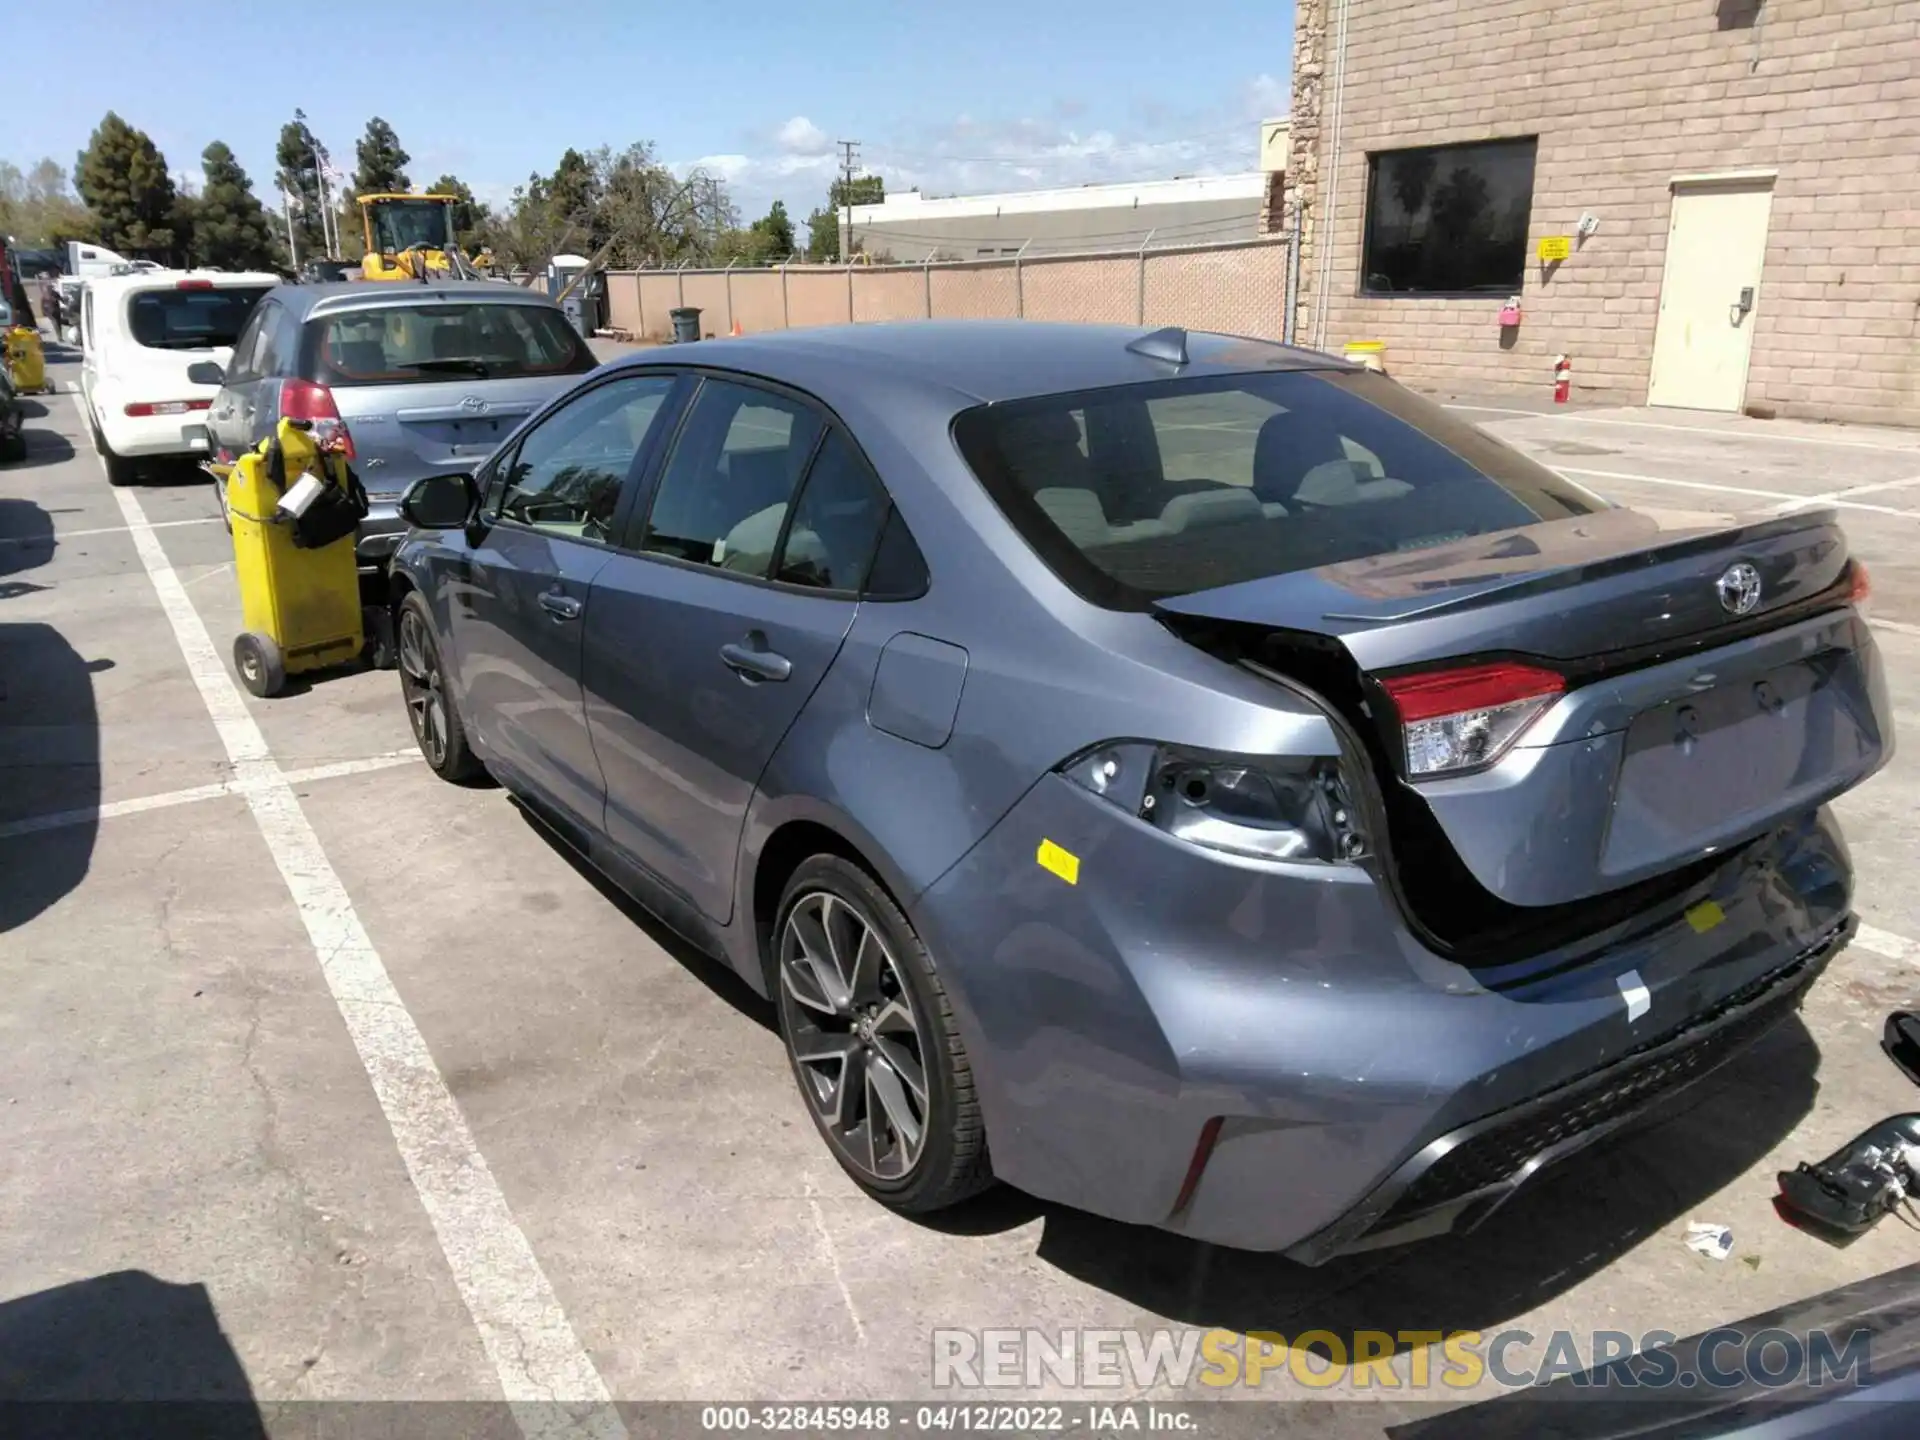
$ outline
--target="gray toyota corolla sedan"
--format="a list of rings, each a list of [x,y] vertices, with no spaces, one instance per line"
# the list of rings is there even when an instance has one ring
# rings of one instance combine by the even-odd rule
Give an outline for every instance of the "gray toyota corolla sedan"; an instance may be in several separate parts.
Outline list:
[[[612,880],[774,1000],[802,1098],[839,1162],[875,1197],[906,1212],[950,1206],[998,1177],[1039,1196],[1228,1245],[1325,1257],[1479,1224],[1536,1168],[1602,1136],[1716,1067],[1790,1012],[1852,931],[1850,863],[1825,804],[1884,765],[1893,748],[1882,668],[1858,608],[1866,582],[1829,510],[1717,529],[1610,506],[1384,377],[1316,354],[1220,335],[1014,323],[921,323],[810,330],[668,347],[601,368],[526,424],[478,473],[420,481],[404,506],[417,530],[396,555],[403,693],[426,759],[448,779],[485,769]]]

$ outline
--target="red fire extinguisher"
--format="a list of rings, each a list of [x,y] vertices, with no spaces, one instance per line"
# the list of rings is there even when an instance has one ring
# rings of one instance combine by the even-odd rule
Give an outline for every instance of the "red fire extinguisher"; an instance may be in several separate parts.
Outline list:
[[[1571,358],[1563,354],[1556,358],[1554,373],[1554,402],[1559,405],[1568,403],[1570,396],[1572,365]]]

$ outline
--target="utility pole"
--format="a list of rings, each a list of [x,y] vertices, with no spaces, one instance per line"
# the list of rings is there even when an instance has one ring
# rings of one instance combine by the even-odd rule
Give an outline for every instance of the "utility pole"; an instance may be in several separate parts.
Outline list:
[[[852,224],[852,184],[857,166],[858,140],[841,140],[836,142],[843,150],[842,176],[845,217],[845,237],[841,247],[843,263],[851,264],[853,243]]]

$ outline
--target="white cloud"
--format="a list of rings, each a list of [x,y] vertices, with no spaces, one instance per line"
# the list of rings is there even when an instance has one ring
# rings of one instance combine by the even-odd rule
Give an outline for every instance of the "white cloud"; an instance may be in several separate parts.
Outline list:
[[[1245,114],[1252,120],[1276,119],[1289,113],[1291,102],[1291,81],[1277,79],[1270,74],[1262,73],[1249,82],[1245,89]]]
[[[796,115],[785,122],[777,132],[776,139],[780,147],[789,154],[801,156],[823,155],[831,148],[827,135],[807,117]]]

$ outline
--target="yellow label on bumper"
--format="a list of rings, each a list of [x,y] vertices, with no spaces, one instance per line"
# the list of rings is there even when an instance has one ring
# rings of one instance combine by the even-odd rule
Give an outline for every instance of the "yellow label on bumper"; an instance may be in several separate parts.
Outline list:
[[[1687,921],[1696,932],[1704,934],[1722,924],[1726,918],[1723,909],[1714,901],[1708,900],[1700,903],[1685,912]]]
[[[1039,865],[1071,885],[1077,885],[1080,863],[1080,858],[1049,840],[1043,839],[1039,845],[1036,858]]]

